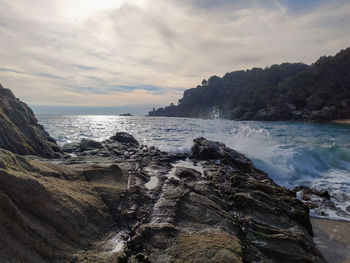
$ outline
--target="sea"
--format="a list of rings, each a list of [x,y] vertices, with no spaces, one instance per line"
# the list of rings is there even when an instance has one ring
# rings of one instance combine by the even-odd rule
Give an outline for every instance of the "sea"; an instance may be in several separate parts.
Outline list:
[[[311,215],[333,219],[350,221],[350,125],[345,124],[290,122],[271,122],[237,121],[218,119],[175,118],[139,116],[124,117],[120,116],[92,115],[37,115],[38,120],[61,147],[65,143],[79,142],[83,137],[101,141],[109,138],[117,132],[122,131],[130,133],[142,144],[158,147],[160,150],[175,153],[190,152],[193,140],[198,137],[204,137],[211,140],[222,142],[228,146],[244,154],[253,161],[256,167],[264,171],[278,184],[291,189],[298,185],[305,185],[321,190],[328,190],[332,197],[331,201],[323,205],[323,212],[311,210]]]

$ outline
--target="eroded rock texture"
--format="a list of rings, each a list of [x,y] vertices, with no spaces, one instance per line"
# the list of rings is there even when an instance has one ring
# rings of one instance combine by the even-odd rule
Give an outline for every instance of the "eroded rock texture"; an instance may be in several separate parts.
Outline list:
[[[36,155],[49,158],[55,157],[61,151],[54,139],[49,136],[49,135],[37,121],[31,109],[24,103],[17,99],[9,89],[5,89],[0,84],[0,148],[6,149],[14,153],[25,155]]]
[[[195,141],[189,160],[186,155],[172,155],[147,146],[107,139],[96,147],[81,148],[78,144],[67,148],[73,157],[66,155],[54,162],[34,157],[30,159],[0,150],[0,260],[7,262],[213,262],[325,262],[312,240],[312,230],[307,207],[295,197],[295,193],[277,185],[263,172],[255,168],[248,158],[222,144],[199,138]]]

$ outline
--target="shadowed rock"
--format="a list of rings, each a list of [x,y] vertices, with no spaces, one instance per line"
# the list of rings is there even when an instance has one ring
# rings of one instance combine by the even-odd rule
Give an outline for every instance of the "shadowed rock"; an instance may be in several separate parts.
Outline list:
[[[17,99],[9,89],[5,89],[0,84],[0,148],[6,149],[14,153],[25,155],[36,155],[50,158],[57,157],[61,151],[54,139],[50,137],[48,133],[44,129],[37,121],[32,110],[24,103]]]

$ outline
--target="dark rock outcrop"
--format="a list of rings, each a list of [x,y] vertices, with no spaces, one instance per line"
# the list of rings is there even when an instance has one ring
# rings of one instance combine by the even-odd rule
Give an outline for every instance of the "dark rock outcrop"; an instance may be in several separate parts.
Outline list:
[[[239,262],[326,262],[313,243],[308,207],[296,198],[295,192],[278,186],[261,171],[255,168],[251,161],[241,154],[220,143],[199,138],[194,140],[190,160],[177,162],[187,156],[169,154],[152,147],[116,141],[111,139],[101,143],[101,147],[84,151],[76,151],[75,157],[64,156],[53,163],[46,159],[22,157],[0,149],[0,261],[13,262]],[[189,164],[196,169],[186,168]]]
[[[207,80],[203,80],[201,85],[191,89],[186,90],[177,105],[172,105],[149,112],[149,116],[188,117],[217,118],[216,117],[238,120],[250,120],[273,121],[289,120],[308,121],[329,121],[329,120],[350,118],[350,47],[333,56],[322,57],[310,66],[300,63],[284,63],[280,65],[273,65],[264,69],[254,68],[250,70],[227,73],[222,77],[212,76]]]
[[[80,148],[82,151],[91,150],[95,149],[102,148],[102,143],[94,140],[88,139],[83,139],[80,143]]]
[[[67,153],[83,152],[86,151],[102,148],[102,143],[91,139],[82,139],[80,143],[68,143],[62,146],[62,150]]]
[[[333,120],[336,118],[337,114],[336,108],[334,107],[325,107],[320,110],[316,110],[311,112],[309,119],[309,120],[314,121],[324,122]]]
[[[130,134],[123,132],[117,132],[116,135],[113,136],[109,139],[116,141],[117,141],[121,143],[127,143],[133,145],[139,145],[138,141]]]
[[[36,155],[51,158],[56,157],[61,151],[54,139],[50,137],[48,133],[44,129],[37,121],[32,110],[24,103],[17,99],[9,89],[3,88],[0,84],[0,148],[6,149],[14,153],[25,155]]]

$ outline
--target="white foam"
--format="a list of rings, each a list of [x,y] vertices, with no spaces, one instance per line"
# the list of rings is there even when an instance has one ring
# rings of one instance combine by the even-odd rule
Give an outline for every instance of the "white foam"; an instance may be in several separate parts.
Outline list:
[[[190,152],[194,138],[201,137],[224,143],[228,146],[246,155],[260,169],[266,172],[278,184],[289,187],[302,184],[315,187],[319,189],[329,190],[334,195],[338,190],[348,195],[350,194],[350,127],[345,125],[279,122],[238,122],[227,120],[211,120],[184,118],[148,117],[137,116],[125,118],[117,116],[57,116],[43,115],[38,117],[39,121],[57,141],[61,145],[70,142],[78,142],[83,138],[89,138],[101,141],[114,135],[116,131],[124,131],[132,134],[140,143],[156,147],[163,151],[175,153],[184,152]],[[342,201],[338,201],[341,206]]]

